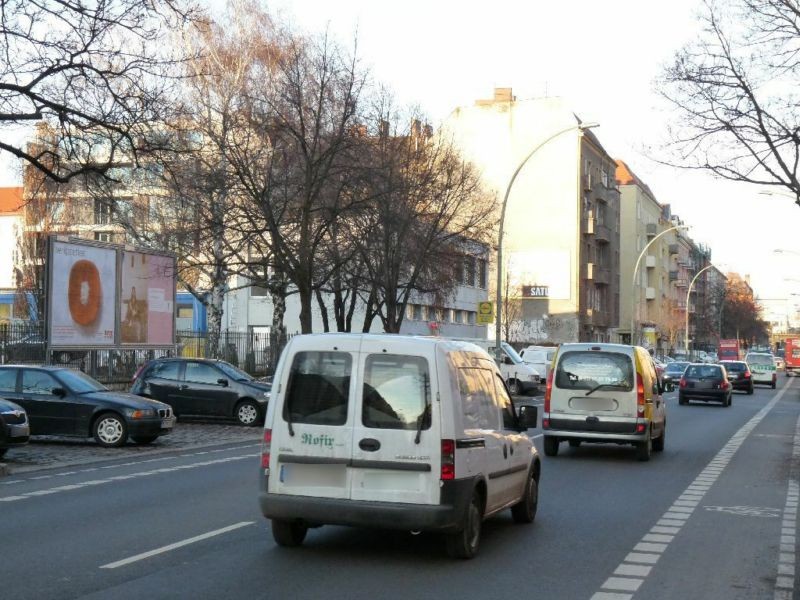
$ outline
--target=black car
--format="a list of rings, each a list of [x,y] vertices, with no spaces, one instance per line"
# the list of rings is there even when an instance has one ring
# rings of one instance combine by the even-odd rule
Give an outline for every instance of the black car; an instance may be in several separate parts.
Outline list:
[[[122,392],[113,392],[82,372],[62,367],[15,365],[0,366],[0,396],[9,399],[23,407],[28,414],[31,435],[51,435],[88,437],[93,436],[100,446],[113,447],[124,445],[130,436],[134,442],[146,444],[171,431],[175,420],[170,407],[162,403]]]
[[[159,400],[170,405],[176,416],[200,416],[233,417],[242,425],[253,426],[261,422],[266,413],[271,384],[258,381],[243,371],[224,361],[218,360],[191,358],[161,358],[149,362],[135,375],[131,393]]]
[[[690,363],[688,362],[676,361],[667,364],[662,375],[662,382],[666,391],[673,391],[677,385],[686,368]]]
[[[0,460],[4,457],[9,448],[27,443],[29,439],[30,431],[26,413],[24,409],[16,403],[0,398]]]
[[[722,365],[716,364],[689,364],[680,380],[679,389],[679,405],[687,404],[690,399],[721,402],[725,406],[731,406],[732,387],[727,377],[726,369]]]
[[[750,394],[754,394],[754,385],[752,375],[746,362],[742,361],[721,361],[720,364],[724,366],[727,373],[728,379],[734,390],[743,390]]]

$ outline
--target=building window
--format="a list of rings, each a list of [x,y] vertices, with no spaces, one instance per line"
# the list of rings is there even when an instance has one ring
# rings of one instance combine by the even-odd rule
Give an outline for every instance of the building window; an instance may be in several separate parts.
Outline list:
[[[194,312],[192,304],[178,304],[176,307],[176,317],[180,319],[192,319]]]
[[[422,312],[423,307],[420,305],[413,305],[413,319],[418,321],[423,319],[423,310]]]
[[[410,303],[406,305],[405,318],[408,320],[414,320],[414,305]]]
[[[0,304],[0,321],[6,320],[10,320],[12,317],[12,304]]]
[[[465,284],[469,286],[476,286],[475,276],[476,278],[476,261],[475,257],[471,256],[466,256],[464,261],[465,263]]]
[[[467,313],[468,324],[471,325],[475,325],[476,321],[476,312],[472,311],[466,311]]]
[[[113,221],[111,219],[112,213],[112,205],[110,201],[104,201],[96,198],[94,206],[94,210],[95,224],[109,224]]]
[[[263,269],[258,269],[252,280],[253,284],[250,289],[250,297],[265,297],[269,296],[269,291],[266,285],[266,277]]]
[[[478,260],[478,287],[482,289],[487,289],[488,285],[487,268],[487,261],[482,258]]]
[[[94,232],[94,240],[102,242],[112,242],[112,236],[111,232]]]

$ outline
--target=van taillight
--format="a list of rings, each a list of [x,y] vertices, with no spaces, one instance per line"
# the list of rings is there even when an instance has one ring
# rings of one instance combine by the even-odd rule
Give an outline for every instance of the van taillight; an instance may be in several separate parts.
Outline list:
[[[553,378],[553,369],[547,376],[546,387],[544,399],[544,412],[549,414],[550,410],[550,406],[552,390]]]
[[[638,416],[642,417],[645,413],[645,392],[643,379],[641,374],[637,372],[637,408]]]
[[[271,451],[272,432],[271,429],[265,429],[264,432],[261,450],[261,467],[265,469],[269,468]]]
[[[751,376],[751,374],[748,369],[746,372],[745,370],[744,377],[745,379],[749,379]]]
[[[451,480],[455,479],[455,441],[451,439],[441,439],[441,471],[440,480]]]

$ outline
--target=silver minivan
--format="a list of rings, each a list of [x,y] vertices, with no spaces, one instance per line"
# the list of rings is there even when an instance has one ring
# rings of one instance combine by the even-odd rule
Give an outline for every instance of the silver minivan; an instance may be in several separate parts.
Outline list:
[[[560,345],[555,360],[554,367],[547,380],[542,421],[545,455],[554,457],[558,452],[560,442],[565,441],[575,449],[583,442],[630,444],[635,446],[639,460],[648,461],[653,450],[663,451],[666,429],[666,414],[661,385],[652,358],[643,347],[603,343],[574,343]]]

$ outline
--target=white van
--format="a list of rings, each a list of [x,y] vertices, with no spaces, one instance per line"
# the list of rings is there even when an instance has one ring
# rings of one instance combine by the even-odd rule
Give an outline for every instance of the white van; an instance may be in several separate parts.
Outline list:
[[[623,444],[634,444],[639,460],[650,460],[651,450],[662,451],[664,447],[666,426],[666,414],[661,385],[652,358],[644,348],[626,345],[599,343],[574,343],[560,345],[555,360],[555,366],[547,379],[542,420],[545,455],[556,456],[560,441],[567,441],[573,447],[578,447],[583,442],[609,442]]]
[[[482,520],[509,507],[516,522],[532,522],[537,509],[540,458],[526,430],[536,426],[536,406],[522,406],[518,414],[493,359],[472,343],[401,335],[337,334],[298,335],[291,339],[278,362],[265,423],[259,500],[263,515],[271,520],[274,540],[281,546],[301,545],[309,528],[328,524],[444,532],[450,556],[468,558],[477,552]]]
[[[501,348],[503,352],[503,356],[500,369],[510,393],[515,396],[525,394],[533,395],[539,390],[540,384],[544,379],[535,368],[525,362],[512,346],[505,342],[501,342]],[[493,359],[496,355],[496,346],[494,340],[478,339],[461,339],[458,341],[465,341],[473,343],[486,351]]]
[[[558,347],[538,346],[532,345],[523,349],[519,354],[523,361],[536,370],[542,380],[546,380],[549,373]]]

